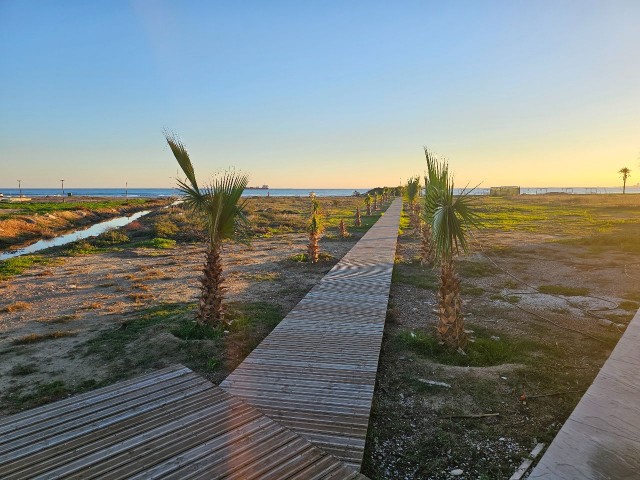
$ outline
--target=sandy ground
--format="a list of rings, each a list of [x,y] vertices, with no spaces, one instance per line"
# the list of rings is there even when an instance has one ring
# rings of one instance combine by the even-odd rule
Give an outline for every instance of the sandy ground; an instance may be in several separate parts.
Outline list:
[[[139,248],[128,251],[62,258],[59,264],[33,268],[24,274],[0,283],[0,315],[0,393],[10,388],[23,387],[27,390],[39,382],[64,381],[65,385],[73,386],[91,379],[98,380],[106,374],[106,366],[88,357],[69,355],[71,351],[105,329],[115,328],[132,312],[151,305],[197,300],[198,278],[204,255],[203,246],[182,246],[169,250]],[[263,301],[276,302],[284,312],[289,311],[300,299],[330,268],[334,262],[326,262],[313,266],[288,260],[293,254],[305,251],[306,235],[284,234],[270,239],[256,239],[249,247],[231,243],[225,247],[224,258],[226,273],[227,298],[234,301]],[[350,248],[355,241],[329,241],[322,243],[322,250],[339,260]],[[68,335],[32,344],[14,345],[15,340],[31,335],[57,334]],[[17,365],[38,365],[38,371],[27,376],[18,376],[9,374]],[[18,302],[23,302],[23,310],[9,311]]]
[[[530,395],[561,391],[585,391],[610,353],[615,338],[619,337],[635,312],[619,306],[640,301],[640,275],[636,266],[637,256],[612,251],[595,253],[587,248],[556,243],[562,237],[545,234],[493,231],[480,234],[471,253],[459,259],[460,272],[470,266],[480,266],[478,275],[463,275],[463,308],[468,329],[481,327],[492,330],[496,342],[519,339],[544,345],[531,366],[513,363],[484,367],[455,366],[438,363],[407,349],[403,350],[393,343],[400,332],[435,331],[436,290],[400,282],[392,283],[390,304],[367,447],[364,471],[370,478],[447,479],[454,468],[465,471],[461,478],[508,479],[538,440],[549,443],[580,398],[581,393],[547,397],[523,403],[518,399],[524,390]],[[419,241],[407,234],[399,239],[398,261],[412,272],[419,268],[415,262],[419,254]],[[587,289],[588,293],[581,296],[548,295],[536,291],[542,284]],[[443,415],[454,413],[482,413],[497,412],[499,416],[476,420],[443,420]],[[603,345],[569,328],[611,341]],[[426,386],[425,380],[447,383],[450,387]]]

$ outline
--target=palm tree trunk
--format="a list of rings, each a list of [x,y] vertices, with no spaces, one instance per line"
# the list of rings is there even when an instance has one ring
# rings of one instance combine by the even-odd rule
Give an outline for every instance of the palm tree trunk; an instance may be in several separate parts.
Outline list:
[[[201,296],[199,302],[198,318],[201,323],[212,326],[216,326],[224,321],[223,300],[223,293],[225,289],[223,285],[224,280],[222,268],[222,261],[220,253],[221,247],[219,243],[211,245],[206,254],[206,262],[203,269],[203,276],[201,279]]]
[[[625,194],[626,186],[626,178],[624,178],[623,181],[623,192],[621,193]]]
[[[355,224],[356,227],[360,227],[361,225],[361,216],[359,207],[356,207]]]
[[[367,216],[371,216],[371,204],[367,204],[366,206],[367,208]]]
[[[421,258],[421,263],[424,267],[433,264],[434,259],[434,255],[432,242],[431,235],[431,228],[428,222],[423,222],[422,227]]]
[[[457,275],[453,263],[453,259],[443,259],[441,265],[440,284],[438,299],[439,321],[437,329],[440,340],[446,345],[455,349],[463,348],[466,346],[467,340],[464,330],[464,319],[462,314],[460,289],[460,280]]]
[[[339,229],[339,234],[341,238],[345,238],[349,237],[349,233],[343,219],[340,220]]]
[[[317,263],[319,259],[319,235],[314,232],[309,232],[308,256],[308,261],[312,263]]]

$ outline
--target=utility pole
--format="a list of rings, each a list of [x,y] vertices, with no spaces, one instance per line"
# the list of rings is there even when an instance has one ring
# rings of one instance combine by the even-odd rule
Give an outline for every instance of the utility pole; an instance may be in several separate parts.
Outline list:
[[[19,185],[19,196],[22,197],[21,184],[21,180],[17,180]]]
[[[59,180],[61,181],[62,197],[62,201],[64,204],[65,200],[64,195],[65,195],[64,188],[64,179]]]

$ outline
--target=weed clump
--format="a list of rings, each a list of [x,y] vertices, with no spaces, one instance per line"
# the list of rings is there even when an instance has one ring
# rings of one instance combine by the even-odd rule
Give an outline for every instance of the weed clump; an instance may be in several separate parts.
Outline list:
[[[483,332],[475,337],[474,341],[468,343],[465,354],[449,349],[434,336],[420,331],[414,332],[405,330],[396,335],[394,342],[399,349],[406,348],[437,363],[448,365],[480,367],[499,365],[507,363],[516,363],[523,360],[527,352],[531,351],[533,347],[531,343],[520,340],[510,339],[503,336],[498,337],[490,335],[490,332]]]

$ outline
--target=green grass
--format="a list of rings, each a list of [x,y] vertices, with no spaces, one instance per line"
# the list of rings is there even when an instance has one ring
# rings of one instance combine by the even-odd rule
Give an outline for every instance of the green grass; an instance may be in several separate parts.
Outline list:
[[[394,337],[392,343],[397,350],[410,350],[437,363],[449,365],[481,367],[498,365],[508,363],[516,363],[524,361],[528,352],[533,351],[540,346],[533,342],[516,339],[511,339],[499,333],[500,340],[489,338],[495,333],[488,330],[474,327],[475,342],[469,342],[464,355],[441,345],[435,336],[424,332],[403,330]]]
[[[95,238],[92,243],[98,246],[108,246],[119,245],[127,243],[131,240],[129,238],[121,229],[111,229]]]
[[[556,285],[542,285],[537,288],[540,293],[555,295],[570,296],[585,296],[589,295],[589,288],[571,287]]]
[[[608,195],[580,196],[576,195],[542,195],[540,196],[524,196],[509,198],[486,197],[478,198],[476,209],[485,228],[506,231],[515,231],[565,235],[564,243],[589,246],[596,248],[613,248],[631,252],[640,252],[640,205],[632,196]]]
[[[300,262],[298,263],[308,262],[308,253],[300,253],[298,254],[292,255],[289,259],[294,262]],[[321,262],[333,261],[334,257],[324,252],[320,252],[318,256],[318,261]]]
[[[636,302],[632,301],[623,301],[619,303],[619,308],[620,308],[627,311],[632,311],[632,312],[637,310],[640,308],[640,304]]]
[[[462,278],[479,278],[493,275],[501,271],[489,263],[469,260],[458,260],[456,266],[457,271]]]
[[[0,261],[0,280],[2,280],[21,274],[29,268],[35,265],[46,265],[52,262],[51,259],[36,255],[24,255],[22,256],[16,257],[9,259]]]
[[[482,296],[485,292],[484,288],[474,286],[466,285],[463,284],[461,288],[461,292],[464,297],[464,295],[477,296]]]
[[[588,248],[593,253],[599,253],[605,251],[615,251],[627,253],[640,253],[640,225],[629,221],[606,228],[597,229],[588,236],[580,237],[563,241],[564,244],[584,246]]]
[[[99,248],[94,245],[89,241],[85,240],[81,240],[76,242],[75,242],[66,247],[63,247],[64,254],[67,256],[76,256],[91,255],[105,250]]]
[[[123,200],[118,199],[116,200],[111,200],[84,202],[74,202],[73,200],[65,202],[32,202],[18,203],[0,202],[0,213],[3,209],[14,210],[19,210],[14,215],[27,214],[40,214],[53,213],[62,211],[85,210],[100,210],[111,209],[126,206],[142,206],[150,201],[147,199],[135,199]]]
[[[250,303],[228,303],[225,318],[232,323],[226,328],[228,334],[223,333],[224,328],[213,328],[195,323],[196,304],[192,303],[180,303],[162,304],[139,310],[117,328],[103,332],[77,349],[81,354],[100,357],[115,372],[125,367],[134,371],[142,369],[162,366],[167,363],[182,363],[196,371],[208,372],[225,365],[226,345],[231,341],[236,352],[247,355],[282,318],[282,314],[278,308],[271,304],[260,302]],[[160,352],[153,342],[153,338],[162,338],[164,333],[170,334],[181,341],[166,344]]]
[[[156,237],[145,241],[138,242],[135,246],[142,247],[160,249],[171,249],[176,247],[176,241],[171,239],[161,238]]]
[[[171,333],[175,336],[184,340],[204,340],[208,339],[210,340],[220,338],[223,334],[223,330],[220,328],[214,328],[210,326],[201,324],[194,320],[182,320],[177,326],[171,329]]]
[[[392,282],[410,285],[419,288],[429,290],[436,290],[438,286],[437,280],[432,272],[424,269],[417,265],[408,265],[403,264],[399,265],[395,265],[392,274]]]
[[[9,374],[12,376],[24,376],[29,375],[38,371],[37,365],[32,363],[33,364],[20,364],[16,365],[10,370]]]

